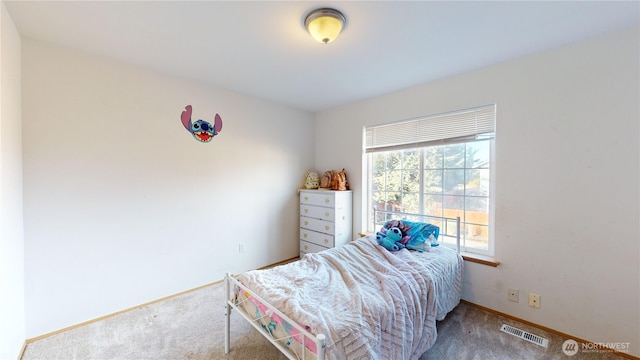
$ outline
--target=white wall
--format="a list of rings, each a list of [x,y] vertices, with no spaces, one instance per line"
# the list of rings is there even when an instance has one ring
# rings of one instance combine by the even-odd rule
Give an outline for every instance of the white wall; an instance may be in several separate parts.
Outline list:
[[[23,208],[21,110],[21,70],[20,57],[21,39],[4,3],[0,1],[0,173],[0,324],[0,359],[17,359],[25,339],[24,250],[23,223]]]
[[[313,164],[314,140],[314,115],[228,91],[166,76],[106,59],[23,38],[23,104],[25,243],[27,337],[32,337],[221,279],[226,271],[238,272],[298,256],[298,212],[296,191],[306,170]],[[212,122],[215,114],[220,113],[224,124],[221,133],[208,144],[198,143],[182,126],[179,116],[187,104],[193,105],[194,121],[199,118]],[[244,243],[245,253],[238,253],[238,243]]]
[[[635,28],[573,46],[535,55],[319,113],[316,118],[316,167],[322,170],[345,167],[354,192],[354,204],[362,204],[361,142],[362,126],[381,123],[493,103],[497,103],[495,256],[502,264],[496,268],[466,262],[463,299],[587,340],[597,342],[630,342],[632,355],[640,356],[640,322],[639,207],[639,96],[639,29]],[[528,308],[526,299],[529,292],[541,294],[541,309]],[[361,208],[355,206],[354,233],[364,228]],[[520,288],[520,303],[507,301],[508,287]]]

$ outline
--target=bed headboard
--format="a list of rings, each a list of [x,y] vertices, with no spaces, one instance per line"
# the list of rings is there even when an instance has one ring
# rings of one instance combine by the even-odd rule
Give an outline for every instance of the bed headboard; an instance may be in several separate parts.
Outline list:
[[[442,217],[427,215],[408,213],[386,210],[379,210],[373,209],[374,229],[378,229],[382,227],[384,223],[390,220],[405,220],[417,222],[427,222],[440,227],[440,233],[439,237],[447,239],[454,243],[456,247],[456,251],[460,254],[460,244],[461,224],[460,217],[452,218]],[[441,241],[439,242],[449,243],[449,241]]]

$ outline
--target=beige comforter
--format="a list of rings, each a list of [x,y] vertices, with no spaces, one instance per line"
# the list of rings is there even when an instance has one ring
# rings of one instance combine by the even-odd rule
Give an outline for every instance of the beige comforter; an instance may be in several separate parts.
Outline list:
[[[431,252],[420,253],[407,250],[390,252],[376,244],[375,237],[371,236],[354,241],[343,247],[307,255],[299,261],[270,269],[252,271],[239,275],[238,279],[285,314],[316,334],[325,334],[327,338],[326,359],[416,359],[434,343],[437,335],[435,321],[441,319],[459,303],[462,285],[462,258],[453,250],[441,247],[433,248]]]

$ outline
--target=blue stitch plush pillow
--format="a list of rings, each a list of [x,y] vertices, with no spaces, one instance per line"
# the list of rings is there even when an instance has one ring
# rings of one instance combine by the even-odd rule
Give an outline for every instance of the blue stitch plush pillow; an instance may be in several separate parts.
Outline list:
[[[403,220],[404,224],[412,228],[406,234],[411,237],[405,246],[409,249],[420,251],[429,250],[431,246],[438,246],[437,241],[439,234],[439,227],[433,224]]]

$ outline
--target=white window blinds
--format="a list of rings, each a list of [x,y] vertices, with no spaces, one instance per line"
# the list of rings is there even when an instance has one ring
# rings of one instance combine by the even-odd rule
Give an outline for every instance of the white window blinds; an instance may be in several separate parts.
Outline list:
[[[365,152],[385,151],[406,148],[420,147],[438,144],[461,142],[493,138],[495,130],[496,116],[496,105],[492,104],[475,108],[439,114],[388,124],[365,127]]]

